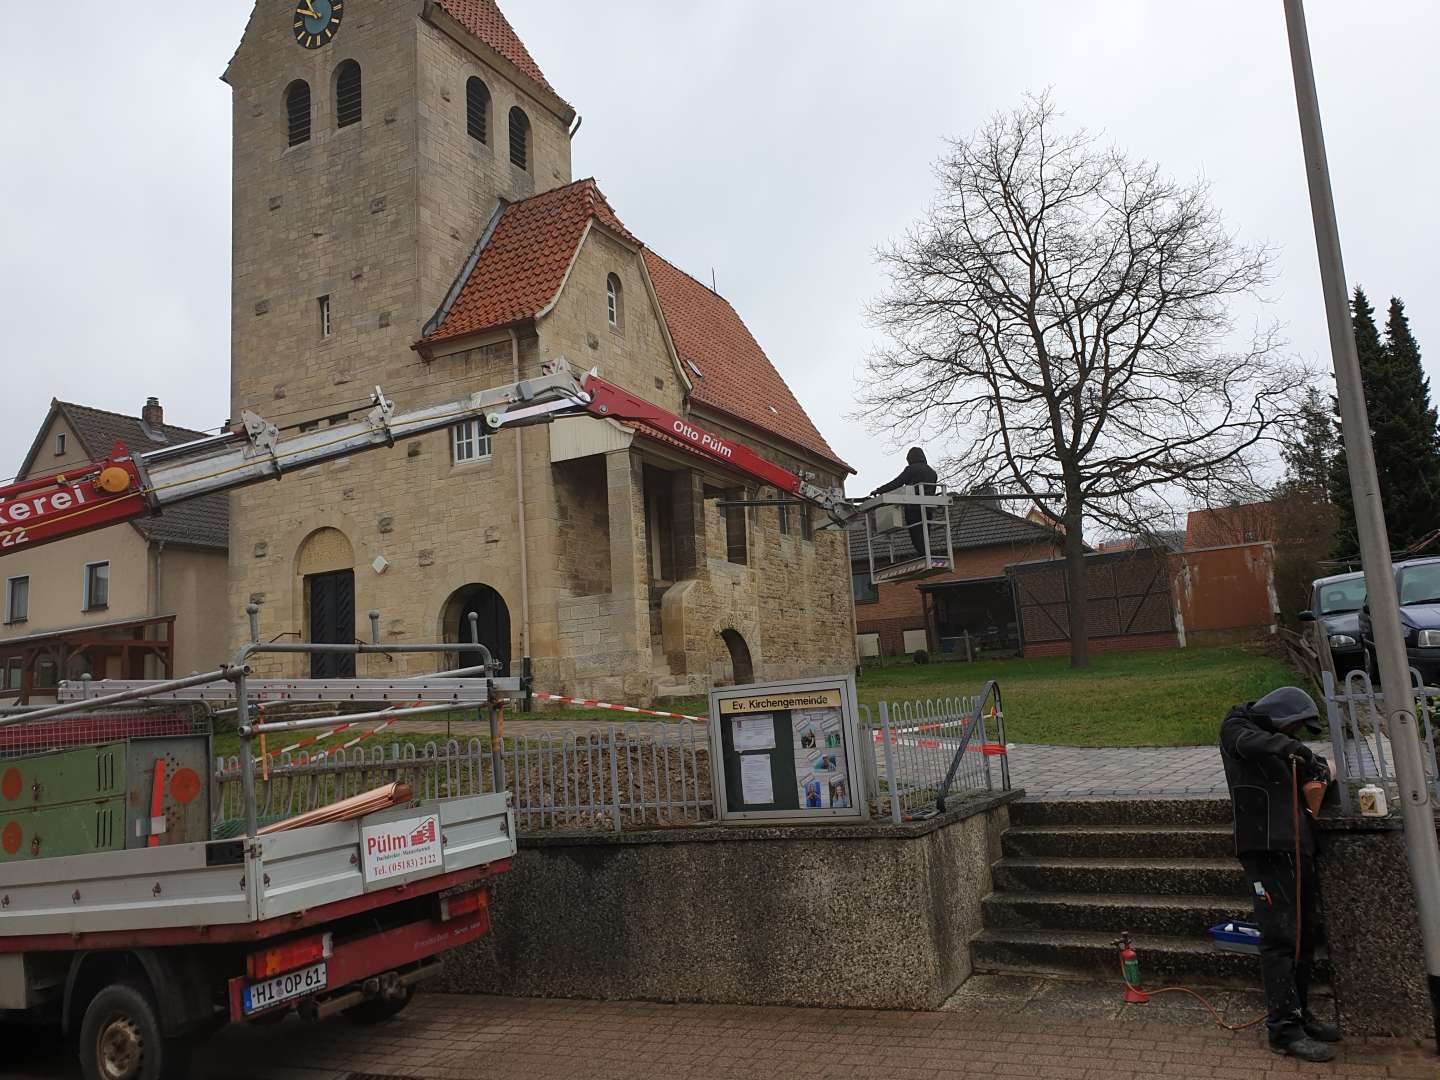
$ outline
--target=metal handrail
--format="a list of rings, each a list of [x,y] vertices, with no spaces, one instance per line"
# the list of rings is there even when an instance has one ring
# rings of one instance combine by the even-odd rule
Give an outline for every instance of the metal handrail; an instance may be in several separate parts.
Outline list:
[[[975,698],[971,719],[964,729],[957,748],[936,799],[936,811],[944,812],[946,799],[976,730],[981,730],[983,743],[983,726],[986,702],[993,696],[995,713],[997,720],[997,736],[1004,745],[1004,725],[1001,693],[998,681],[992,679],[986,683],[980,695]],[[1002,791],[1010,787],[1008,763],[1002,754]]]

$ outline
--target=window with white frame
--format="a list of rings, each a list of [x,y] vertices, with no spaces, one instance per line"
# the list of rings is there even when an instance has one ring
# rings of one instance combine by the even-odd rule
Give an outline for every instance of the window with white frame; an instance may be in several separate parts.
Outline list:
[[[84,591],[84,611],[108,608],[108,597],[110,574],[110,566],[109,561],[87,564],[85,568]]]
[[[323,340],[331,336],[331,304],[329,295],[318,297],[319,321],[320,335]]]
[[[29,576],[18,576],[7,579],[5,591],[5,623],[10,624],[25,622],[28,618],[28,602]]]
[[[67,446],[67,435],[63,432],[57,432],[55,438],[55,454],[58,456],[65,455]]]
[[[452,427],[451,434],[452,464],[458,464],[485,459],[491,457],[491,436],[487,433],[483,420],[476,419],[465,421]]]
[[[607,299],[607,320],[610,328],[623,333],[624,327],[623,288],[617,275],[613,274],[608,274],[606,287]]]

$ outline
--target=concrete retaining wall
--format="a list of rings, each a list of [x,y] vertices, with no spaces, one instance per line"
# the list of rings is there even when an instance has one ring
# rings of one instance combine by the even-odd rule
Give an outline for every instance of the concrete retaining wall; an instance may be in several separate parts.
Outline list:
[[[1320,826],[1325,835],[1318,866],[1333,985],[1341,1026],[1348,1036],[1391,1036],[1430,1039],[1434,1035],[1415,898],[1407,864],[1403,833],[1399,819],[1321,818]]]
[[[513,867],[495,886],[492,908],[494,931],[484,941],[452,954],[438,988],[452,992],[587,998],[922,1009],[938,1007],[970,974],[969,936],[981,928],[980,900],[990,891],[990,866],[999,856],[999,836],[1008,823],[1007,805],[1023,792],[976,798],[931,821],[898,826],[716,827],[607,835],[525,837]]]

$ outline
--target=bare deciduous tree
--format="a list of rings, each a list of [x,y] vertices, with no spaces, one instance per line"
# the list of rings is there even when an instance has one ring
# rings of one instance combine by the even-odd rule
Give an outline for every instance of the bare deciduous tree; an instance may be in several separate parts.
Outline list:
[[[1042,96],[991,120],[970,140],[954,142],[936,166],[941,192],[909,235],[880,253],[891,283],[872,311],[890,342],[869,359],[861,399],[863,413],[900,435],[938,436],[949,448],[941,469],[950,482],[1015,484],[1030,497],[1059,492],[1060,506],[1035,502],[1065,532],[1072,666],[1088,664],[1084,522],[1144,532],[1177,491],[1213,504],[1233,482],[1247,479],[1251,451],[1291,414],[1290,391],[1300,380],[1281,355],[1274,330],[1259,329],[1238,350],[1230,301],[1254,294],[1267,278],[1268,252],[1239,243],[1210,204],[1204,183],[1181,184],[1085,133],[1060,133],[1050,100]]]

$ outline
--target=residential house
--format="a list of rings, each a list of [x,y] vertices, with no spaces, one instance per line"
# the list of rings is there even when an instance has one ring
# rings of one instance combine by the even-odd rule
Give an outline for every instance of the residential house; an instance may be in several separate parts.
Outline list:
[[[97,678],[158,678],[213,668],[226,659],[228,639],[224,616],[229,506],[224,496],[211,495],[174,506],[161,514],[0,556],[0,577],[4,583],[4,621],[0,628],[1,699],[24,702],[50,696],[58,680],[90,674]],[[118,444],[137,453],[201,438],[200,432],[165,423],[160,402],[152,396],[137,417],[54,400],[18,473],[20,480],[57,473],[109,455]]]

